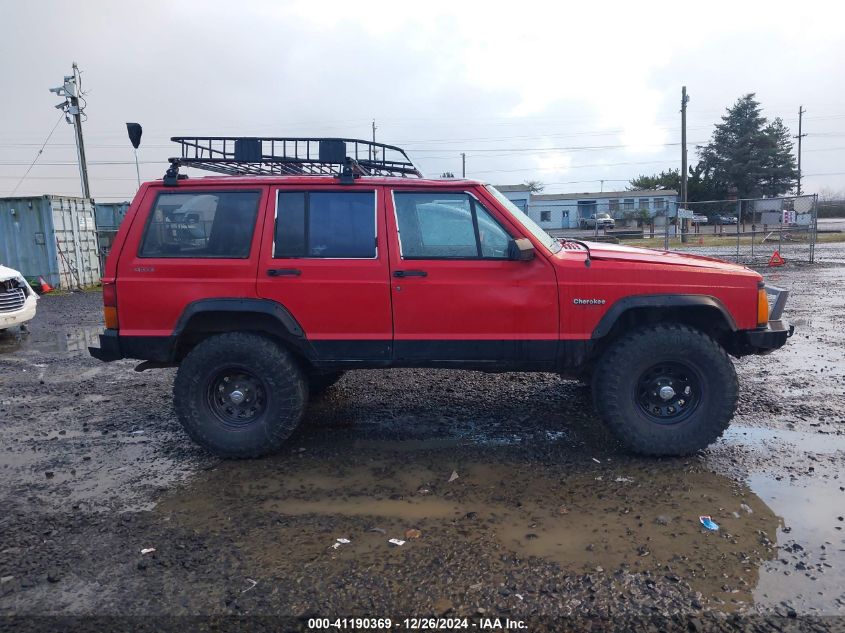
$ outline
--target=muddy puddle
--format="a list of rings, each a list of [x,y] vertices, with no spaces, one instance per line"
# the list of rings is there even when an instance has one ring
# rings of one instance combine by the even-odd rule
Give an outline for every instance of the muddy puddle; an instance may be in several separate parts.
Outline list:
[[[834,593],[843,582],[842,533],[835,529],[834,507],[845,507],[845,495],[833,483],[824,488],[766,476],[751,477],[746,484],[679,460],[594,462],[574,470],[525,462],[501,447],[480,455],[465,452],[461,439],[438,438],[432,445],[422,441],[357,441],[352,450],[315,454],[303,449],[286,456],[250,462],[223,463],[195,478],[189,485],[161,500],[155,510],[169,521],[198,530],[210,529],[228,533],[257,570],[273,573],[327,561],[350,561],[376,566],[401,566],[415,550],[437,559],[455,548],[514,555],[555,564],[568,573],[650,572],[673,581],[684,582],[707,599],[731,608],[754,605],[773,605],[801,594],[800,606],[806,610],[839,613]],[[784,437],[756,437],[757,430],[736,429],[725,442],[777,442]],[[793,568],[801,561],[824,568],[825,583],[806,578]],[[721,528],[715,533],[700,526],[699,515],[710,515]],[[791,560],[795,542],[804,549],[805,555]],[[421,530],[419,539],[405,537],[408,529]],[[388,544],[390,537],[407,541],[401,547]],[[338,537],[351,540],[335,547]]]
[[[32,331],[26,329],[12,328],[4,332],[0,332],[0,354],[19,352],[64,353],[72,354],[83,353],[88,354],[88,346],[99,346],[99,340],[98,335],[104,331],[102,326],[78,326],[53,330],[39,329]]]
[[[778,546],[776,557],[764,563],[759,570],[759,581],[753,592],[754,603],[769,606],[787,603],[799,612],[821,615],[845,615],[845,492],[845,436],[828,433],[807,433],[790,430],[755,427],[732,427],[725,435],[724,444],[742,447],[752,457],[762,457],[779,463],[783,468],[772,471],[764,470],[750,473],[746,478],[747,484],[757,497],[781,519],[776,534],[772,535]]]

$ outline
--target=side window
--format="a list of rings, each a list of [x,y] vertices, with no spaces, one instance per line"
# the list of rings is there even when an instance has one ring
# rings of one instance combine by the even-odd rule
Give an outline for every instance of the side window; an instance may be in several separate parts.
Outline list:
[[[507,258],[509,235],[480,203],[466,193],[434,193],[394,192],[394,197],[402,258],[432,259],[465,258]]]
[[[482,257],[487,258],[507,258],[508,254],[508,245],[511,238],[485,208],[476,201],[474,203],[477,216],[479,243]]]
[[[162,193],[158,195],[149,218],[138,257],[163,258],[248,258],[260,199],[260,192],[237,191],[233,192],[184,192]]]
[[[275,231],[274,258],[320,258],[371,259],[376,257],[376,221],[375,192],[279,191],[278,196]]]

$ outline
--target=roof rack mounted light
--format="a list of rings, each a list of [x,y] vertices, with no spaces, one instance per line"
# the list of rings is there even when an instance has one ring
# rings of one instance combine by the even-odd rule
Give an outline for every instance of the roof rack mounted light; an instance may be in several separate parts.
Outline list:
[[[362,176],[423,177],[404,151],[398,147],[359,139],[294,137],[172,137],[172,141],[181,144],[181,156],[169,158],[170,166],[164,178],[164,184],[174,186],[183,176],[177,173],[180,165],[230,175],[265,175],[336,176],[345,184],[351,184],[355,178]]]

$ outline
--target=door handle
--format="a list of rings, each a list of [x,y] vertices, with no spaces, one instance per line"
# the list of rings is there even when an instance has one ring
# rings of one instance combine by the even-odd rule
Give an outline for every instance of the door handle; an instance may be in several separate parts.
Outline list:
[[[266,274],[271,277],[288,276],[301,276],[301,270],[297,269],[267,269]]]
[[[416,277],[427,277],[427,271],[417,270],[397,270],[393,272],[393,276],[397,278]]]

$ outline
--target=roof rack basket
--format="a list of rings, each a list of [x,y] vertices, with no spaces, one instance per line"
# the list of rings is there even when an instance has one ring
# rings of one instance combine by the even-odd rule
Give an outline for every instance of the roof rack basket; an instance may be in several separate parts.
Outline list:
[[[171,166],[167,173],[173,181],[177,178],[179,165],[231,175],[293,175],[336,176],[350,181],[357,176],[380,176],[423,177],[404,151],[399,147],[357,139],[333,138],[237,137],[172,137],[172,141],[181,144],[181,157],[169,158]]]

